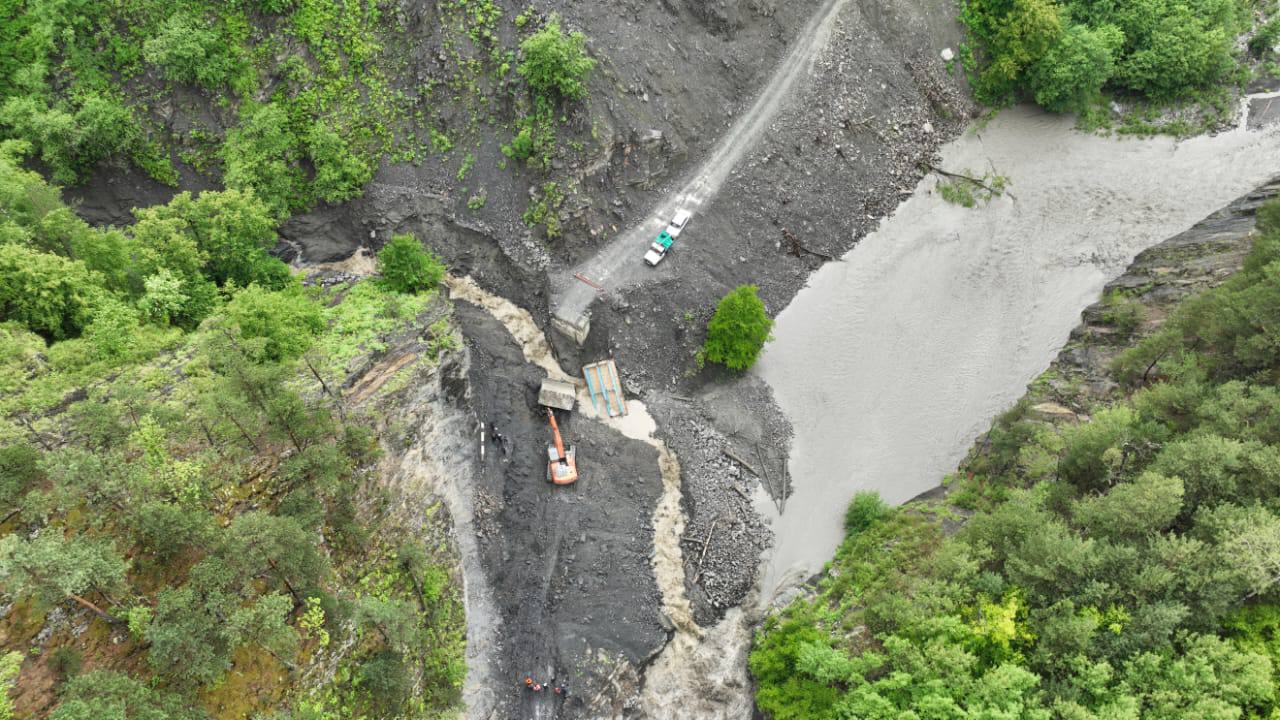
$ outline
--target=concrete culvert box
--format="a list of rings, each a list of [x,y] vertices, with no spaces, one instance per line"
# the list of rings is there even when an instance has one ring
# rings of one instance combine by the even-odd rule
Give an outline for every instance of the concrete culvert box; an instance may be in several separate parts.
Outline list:
[[[539,393],[538,401],[541,405],[569,411],[573,410],[576,397],[576,388],[574,384],[560,380],[548,378],[543,380]]]

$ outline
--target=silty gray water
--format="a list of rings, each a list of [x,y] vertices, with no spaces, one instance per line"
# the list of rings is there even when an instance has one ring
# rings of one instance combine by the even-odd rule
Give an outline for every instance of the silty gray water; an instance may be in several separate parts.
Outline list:
[[[980,176],[993,170],[1009,178],[1009,193],[984,207],[967,209],[942,201],[927,177],[898,211],[836,263],[825,265],[777,318],[774,335],[755,371],[769,383],[795,430],[790,463],[793,491],[780,518],[768,501],[757,505],[772,517],[776,543],[765,559],[762,601],[818,570],[842,539],[842,511],[856,490],[873,489],[897,504],[939,484],[995,416],[1021,396],[1027,382],[1043,371],[1086,307],[1138,252],[1180,231],[1274,175],[1280,167],[1280,138],[1275,129],[1229,132],[1177,142],[1170,138],[1118,139],[1076,132],[1070,119],[1019,106],[1002,113],[980,132],[966,134],[944,148],[941,167]]]

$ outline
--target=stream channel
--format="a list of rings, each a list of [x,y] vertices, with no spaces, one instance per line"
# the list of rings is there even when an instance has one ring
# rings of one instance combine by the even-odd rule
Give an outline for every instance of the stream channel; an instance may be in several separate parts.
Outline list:
[[[1008,193],[972,210],[945,202],[935,190],[936,175],[923,180],[910,198],[838,262],[827,263],[778,316],[773,336],[755,371],[769,383],[795,431],[789,458],[793,489],[780,516],[768,500],[756,504],[772,522],[776,542],[764,561],[761,600],[767,603],[819,570],[841,541],[843,509],[857,490],[874,490],[896,505],[938,485],[999,413],[1023,395],[1026,384],[1043,371],[1107,281],[1119,275],[1137,253],[1186,228],[1280,172],[1280,135],[1277,128],[1232,131],[1185,140],[1106,137],[1074,131],[1071,119],[1017,106],[1001,113],[984,128],[969,131],[943,148],[940,168],[977,176],[992,172],[1009,178]]]

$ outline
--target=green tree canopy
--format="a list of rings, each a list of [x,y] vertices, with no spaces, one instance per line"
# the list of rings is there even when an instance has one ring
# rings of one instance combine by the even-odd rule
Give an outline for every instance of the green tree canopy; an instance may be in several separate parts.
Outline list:
[[[732,370],[744,370],[750,368],[755,362],[767,341],[771,340],[770,331],[774,321],[766,314],[763,302],[758,298],[758,287],[754,285],[741,285],[723,297],[718,304],[714,314],[708,325],[708,334],[702,351],[706,360],[722,364]]]
[[[238,329],[240,339],[249,341],[248,355],[261,361],[278,362],[297,358],[309,348],[314,338],[324,327],[323,317],[317,304],[298,290],[270,291],[254,285],[239,291],[225,309],[226,320]]]
[[[1086,111],[1100,99],[1103,88],[1132,92],[1166,102],[1225,81],[1235,66],[1233,42],[1242,24],[1240,6],[1231,0],[1117,0],[1109,3],[1095,0],[963,0],[960,17],[970,31],[984,60],[974,86],[979,99],[995,105],[1008,102],[1024,91],[1051,111]]]
[[[157,34],[146,40],[142,50],[147,61],[162,67],[168,80],[181,83],[198,84],[209,89],[216,89],[227,81],[235,66],[235,62],[225,38],[216,22],[179,9],[165,21]]]
[[[158,594],[155,613],[145,630],[146,637],[152,644],[147,660],[153,668],[180,684],[188,687],[215,682],[228,669],[234,650],[247,643],[259,644],[279,652],[287,652],[297,640],[296,633],[284,622],[292,604],[287,597],[275,594],[261,595],[247,602],[248,590],[238,572],[223,559],[214,557],[202,561],[192,569],[188,582],[180,587],[163,590]]]
[[[49,717],[53,720],[203,720],[208,717],[203,711],[193,708],[178,696],[164,690],[154,689],[123,673],[104,670],[87,673],[71,679],[64,688],[62,700]]]
[[[0,104],[0,126],[8,127],[9,135],[26,141],[34,149],[55,183],[69,185],[79,181],[83,173],[100,161],[115,156],[128,156],[141,148],[143,139],[142,129],[132,111],[115,99],[94,92],[76,99],[76,105],[66,103],[50,106],[44,98],[37,95],[20,95],[12,97]]]
[[[279,219],[287,218],[292,210],[306,206],[311,199],[304,193],[302,172],[297,163],[301,155],[300,143],[284,110],[273,102],[258,107],[244,109],[242,123],[229,132],[221,153],[225,166],[223,181],[227,188],[245,191],[251,190],[269,206],[274,216]]]
[[[308,155],[315,170],[312,186],[316,197],[328,203],[336,203],[357,197],[362,193],[364,185],[373,177],[373,168],[368,158],[353,152],[351,147],[334,128],[324,122],[316,122],[307,133],[305,140]]]
[[[126,564],[109,540],[80,537],[69,539],[56,530],[48,529],[33,539],[27,540],[11,534],[0,538],[0,582],[9,592],[36,595],[48,602],[57,602],[69,598],[100,614],[100,609],[83,597],[96,590],[111,591],[124,585]]]
[[[0,245],[0,320],[14,320],[53,341],[77,336],[88,323],[99,300],[100,278],[86,268],[83,263],[13,244]]]
[[[230,282],[243,286],[255,283],[274,289],[284,287],[290,281],[286,265],[266,252],[277,243],[276,222],[269,207],[251,191],[228,190],[220,192],[206,191],[195,197],[186,192],[178,194],[169,203],[134,211],[138,220],[132,231],[153,255],[155,272],[166,267],[176,274],[191,276],[199,273],[220,285]]]
[[[1053,112],[1083,111],[1100,98],[1102,89],[1115,73],[1115,56],[1123,45],[1124,37],[1119,29],[1108,24],[1095,29],[1082,25],[1071,25],[1063,34],[1059,42],[1050,47],[1030,69],[1028,83],[1037,104]]]

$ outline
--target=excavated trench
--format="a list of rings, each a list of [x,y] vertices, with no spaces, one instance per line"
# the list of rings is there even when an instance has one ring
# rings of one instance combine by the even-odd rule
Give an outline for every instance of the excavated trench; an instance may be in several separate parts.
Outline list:
[[[495,707],[471,706],[472,716],[569,717],[621,716],[638,695],[643,669],[674,635],[678,638],[700,634],[684,591],[684,563],[680,539],[684,528],[679,460],[654,433],[656,425],[641,402],[631,401],[628,415],[614,419],[598,415],[583,391],[574,412],[560,418],[566,441],[576,445],[581,478],[571,487],[547,485],[542,474],[548,433],[543,409],[536,404],[536,390],[543,377],[572,380],[559,366],[543,333],[529,312],[483,289],[468,278],[448,278],[447,283],[472,356],[484,372],[470,372],[471,404],[478,422],[488,430],[485,455],[480,464],[476,504],[487,508],[475,526],[481,548],[481,571],[499,609],[504,644],[497,654],[507,676],[499,675]],[[519,681],[528,674],[540,682],[567,682],[571,690],[569,699],[522,689]]]

